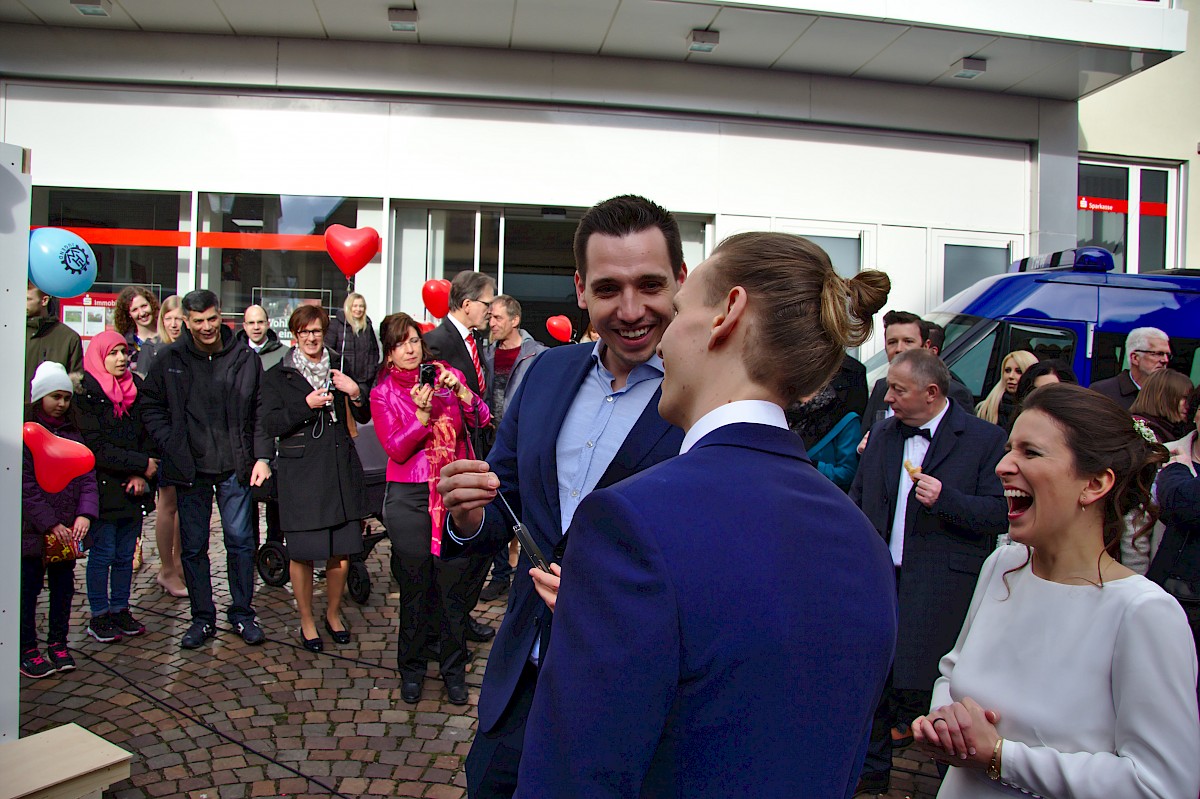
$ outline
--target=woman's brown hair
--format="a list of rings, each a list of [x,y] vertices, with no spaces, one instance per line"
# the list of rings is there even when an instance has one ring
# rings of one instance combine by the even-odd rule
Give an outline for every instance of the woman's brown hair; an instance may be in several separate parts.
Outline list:
[[[1162,369],[1154,372],[1148,377],[1134,401],[1130,409],[1131,414],[1155,417],[1175,422],[1179,422],[1180,403],[1188,398],[1194,388],[1186,376],[1172,369]]]
[[[326,310],[318,305],[304,304],[297,307],[289,317],[288,327],[295,339],[299,339],[299,331],[314,321],[319,321],[323,333],[329,329],[330,318]]]
[[[788,403],[813,394],[826,385],[842,364],[846,348],[861,345],[872,332],[872,317],[886,301],[891,284],[886,273],[869,269],[848,280],[837,275],[825,250],[805,238],[785,233],[754,232],[737,234],[722,241],[712,253],[706,303],[718,304],[735,285],[746,289],[751,309],[746,365],[750,378],[772,389]]]
[[[123,336],[136,331],[136,325],[129,312],[129,308],[135,298],[141,296],[149,303],[156,330],[159,316],[159,300],[153,293],[143,286],[128,286],[119,293],[113,312],[113,322],[115,330]]]
[[[385,317],[380,324],[380,339],[383,356],[380,374],[386,371],[389,362],[388,358],[392,350],[406,339],[410,328],[414,330],[421,339],[422,352],[421,363],[432,361],[433,356],[424,340],[420,327],[410,315],[402,312],[396,312]]]

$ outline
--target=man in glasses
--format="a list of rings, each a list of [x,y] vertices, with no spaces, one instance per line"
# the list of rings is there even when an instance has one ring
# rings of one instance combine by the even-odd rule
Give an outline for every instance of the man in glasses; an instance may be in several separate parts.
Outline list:
[[[1125,351],[1128,355],[1129,368],[1114,377],[1092,383],[1090,388],[1114,400],[1125,409],[1129,410],[1149,375],[1156,371],[1167,368],[1171,357],[1170,341],[1166,333],[1161,330],[1150,327],[1140,327],[1131,331],[1126,338]]]

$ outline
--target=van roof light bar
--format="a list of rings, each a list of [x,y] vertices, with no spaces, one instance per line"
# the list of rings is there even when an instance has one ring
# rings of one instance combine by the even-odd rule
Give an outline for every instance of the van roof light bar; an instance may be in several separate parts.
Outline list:
[[[1008,272],[1070,271],[1094,273],[1112,272],[1116,266],[1112,253],[1101,247],[1087,246],[1023,258],[1012,263]]]

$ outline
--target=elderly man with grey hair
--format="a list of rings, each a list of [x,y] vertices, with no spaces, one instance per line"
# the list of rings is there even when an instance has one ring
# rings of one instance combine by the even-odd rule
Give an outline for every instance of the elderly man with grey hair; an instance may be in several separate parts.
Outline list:
[[[1156,328],[1140,327],[1130,331],[1126,339],[1125,350],[1130,367],[1114,377],[1092,383],[1089,388],[1112,399],[1128,411],[1149,375],[1156,371],[1167,368],[1171,357],[1170,341],[1166,333]]]

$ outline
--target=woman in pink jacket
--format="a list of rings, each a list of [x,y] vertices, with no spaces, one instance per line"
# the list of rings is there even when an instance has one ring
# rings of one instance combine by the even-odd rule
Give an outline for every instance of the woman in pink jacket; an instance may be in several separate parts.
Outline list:
[[[377,434],[388,458],[383,516],[392,545],[391,568],[400,588],[398,663],[402,678],[402,699],[411,704],[419,700],[426,669],[425,643],[430,630],[438,632],[440,669],[450,703],[466,704],[465,666],[467,661],[466,628],[472,584],[466,573],[468,560],[442,562],[439,557],[446,513],[435,485],[442,467],[453,460],[472,457],[466,426],[479,427],[491,421],[488,406],[465,385],[463,375],[445,363],[433,361],[415,321],[405,313],[395,313],[382,320],[380,335],[384,359],[375,387],[371,391],[371,412]]]

